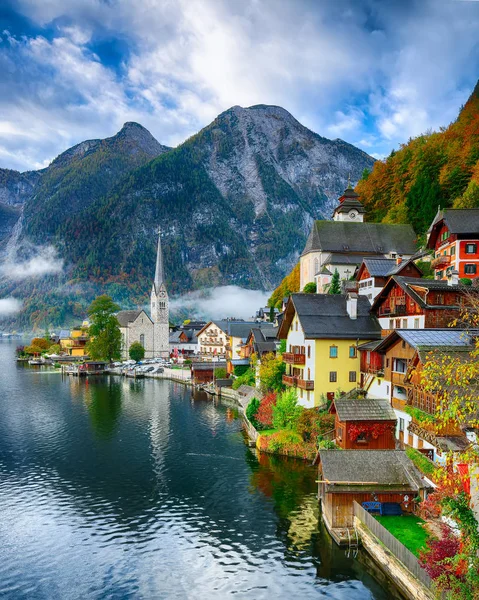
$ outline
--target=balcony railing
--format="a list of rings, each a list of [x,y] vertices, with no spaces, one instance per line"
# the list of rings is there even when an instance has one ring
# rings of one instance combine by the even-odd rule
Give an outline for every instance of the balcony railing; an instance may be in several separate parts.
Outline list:
[[[433,269],[440,269],[448,266],[451,262],[451,256],[449,255],[443,255],[436,258],[431,261],[431,265]]]
[[[305,354],[294,353],[286,352],[287,353],[283,353],[283,361],[288,364],[299,365],[304,365],[306,359]]]
[[[312,380],[308,380],[298,379],[297,382],[297,387],[302,388],[300,389],[311,391],[309,390],[314,390],[314,381]]]
[[[379,312],[379,316],[399,316],[407,314],[407,309],[406,305],[401,303],[402,304],[390,305],[385,304],[380,307]]]
[[[282,379],[284,384],[287,386],[293,387],[297,387],[298,383],[298,377],[294,376],[283,375]]]

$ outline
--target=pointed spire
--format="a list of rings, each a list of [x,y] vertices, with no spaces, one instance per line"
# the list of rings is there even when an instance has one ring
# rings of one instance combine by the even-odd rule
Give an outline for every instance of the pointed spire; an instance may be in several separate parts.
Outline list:
[[[159,227],[158,232],[158,238],[157,253],[155,274],[154,285],[156,292],[160,287],[164,281],[163,260],[161,244],[161,231]]]
[[[348,174],[348,181],[346,190],[347,189],[352,189],[351,181],[350,176],[350,171]]]

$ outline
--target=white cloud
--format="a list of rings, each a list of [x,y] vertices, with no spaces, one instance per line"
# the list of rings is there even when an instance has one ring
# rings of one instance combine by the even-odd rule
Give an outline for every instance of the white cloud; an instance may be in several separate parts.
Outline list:
[[[36,254],[27,260],[19,261],[12,256],[8,257],[4,263],[0,265],[0,275],[13,280],[19,280],[29,278],[39,277],[51,274],[56,274],[61,272],[63,268],[63,259],[59,258],[55,249],[51,246],[45,246],[36,249]]]
[[[0,299],[0,319],[3,318],[12,316],[21,310],[22,303],[19,299],[11,298],[6,298]]]
[[[205,319],[214,318],[219,319],[231,317],[248,320],[253,317],[258,309],[265,306],[271,293],[259,290],[250,290],[231,285],[232,286],[222,286],[201,291],[195,291],[174,299],[170,302],[171,311],[186,310],[192,317]]]

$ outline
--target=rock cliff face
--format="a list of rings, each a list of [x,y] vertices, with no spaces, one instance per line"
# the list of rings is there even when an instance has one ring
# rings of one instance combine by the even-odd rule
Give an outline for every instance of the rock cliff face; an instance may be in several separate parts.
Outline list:
[[[161,145],[140,125],[128,122],[116,136],[105,140],[93,140],[79,144],[62,154],[42,173],[33,193],[25,200],[21,232],[17,226],[15,243],[20,249],[24,241],[55,245],[66,264],[65,278],[76,281],[76,291],[97,285],[125,304],[142,302],[148,293],[154,268],[156,231],[161,226],[166,269],[170,292],[178,293],[197,288],[233,283],[247,287],[271,289],[296,261],[314,219],[329,218],[337,199],[345,188],[349,173],[353,182],[357,181],[365,168],[371,168],[374,160],[362,151],[340,140],[328,140],[305,128],[285,110],[279,107],[259,105],[249,108],[234,107],[219,115],[215,121],[177,148],[169,149]]]

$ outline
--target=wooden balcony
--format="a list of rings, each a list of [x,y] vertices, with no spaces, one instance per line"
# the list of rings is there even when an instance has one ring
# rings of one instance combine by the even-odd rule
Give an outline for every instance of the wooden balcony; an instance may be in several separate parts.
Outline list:
[[[310,391],[314,390],[314,382],[313,380],[309,380],[297,379],[297,387],[301,388],[301,389]]]
[[[394,372],[393,370],[391,373],[391,383],[394,385],[398,385],[402,387],[404,387],[405,383],[405,377],[406,373]]]
[[[285,385],[291,387],[297,387],[298,383],[298,377],[294,376],[283,375],[282,380]]]
[[[451,262],[451,256],[449,255],[443,255],[436,258],[431,261],[431,267],[434,269],[442,269],[448,266]]]
[[[404,411],[405,407],[407,404],[407,400],[403,399],[400,399],[393,397],[391,403],[393,408],[398,409],[396,410]]]
[[[288,364],[299,365],[305,365],[305,362],[306,358],[305,354],[294,353],[286,352],[287,353],[283,353],[283,361]]]

